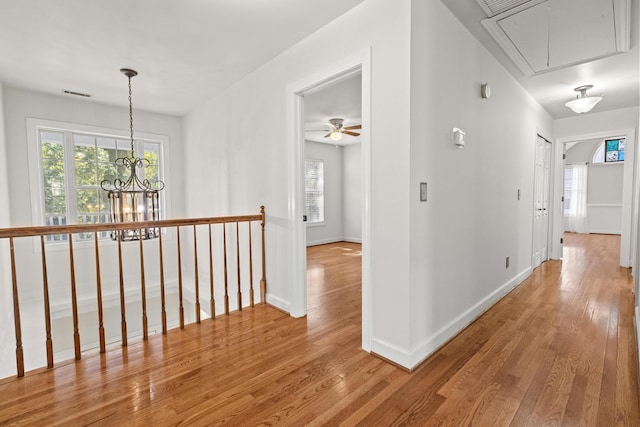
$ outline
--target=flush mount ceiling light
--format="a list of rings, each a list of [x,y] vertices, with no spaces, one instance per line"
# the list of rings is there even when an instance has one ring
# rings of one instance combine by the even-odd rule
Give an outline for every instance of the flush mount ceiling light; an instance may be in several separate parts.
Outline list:
[[[586,91],[594,87],[592,85],[584,85],[576,88],[574,90],[579,93],[576,98],[572,100],[565,103],[566,106],[576,113],[585,113],[591,110],[596,104],[600,102],[603,98],[602,96],[587,96]]]
[[[111,223],[132,223],[144,221],[159,220],[159,192],[166,186],[161,180],[154,183],[144,178],[144,168],[150,164],[148,159],[135,156],[134,145],[131,78],[139,74],[134,70],[124,68],[120,70],[128,79],[129,97],[129,114],[131,153],[131,157],[122,157],[115,160],[116,170],[125,169],[131,174],[124,180],[117,178],[112,180],[104,179],[101,183],[101,188],[108,192]],[[126,241],[152,239],[158,237],[160,231],[157,227],[143,229],[137,228],[113,231],[111,235],[111,239]],[[142,177],[138,176],[137,169],[139,169]]]

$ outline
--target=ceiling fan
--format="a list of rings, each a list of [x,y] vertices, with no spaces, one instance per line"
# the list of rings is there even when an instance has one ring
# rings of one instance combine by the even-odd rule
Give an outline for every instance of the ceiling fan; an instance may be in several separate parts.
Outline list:
[[[360,133],[352,132],[352,130],[361,129],[361,125],[355,125],[344,127],[343,126],[344,119],[340,118],[332,118],[326,123],[330,128],[324,138],[330,137],[333,141],[338,141],[342,139],[343,133],[355,137],[360,135]],[[309,130],[306,132],[319,131],[327,131],[325,130]]]

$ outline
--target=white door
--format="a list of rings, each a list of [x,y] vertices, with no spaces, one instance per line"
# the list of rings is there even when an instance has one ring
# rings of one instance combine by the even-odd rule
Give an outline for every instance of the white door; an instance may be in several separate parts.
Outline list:
[[[548,259],[549,208],[550,186],[551,156],[551,143],[539,136],[536,141],[535,160],[534,195],[534,215],[533,238],[533,268],[535,268]]]

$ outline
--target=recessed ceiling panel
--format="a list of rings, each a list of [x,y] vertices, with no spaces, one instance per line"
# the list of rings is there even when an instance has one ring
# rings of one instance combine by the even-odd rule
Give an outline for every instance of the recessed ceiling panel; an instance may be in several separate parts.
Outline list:
[[[545,1],[532,1],[493,18],[482,21],[484,26],[527,76],[537,73],[592,61],[628,49],[629,32],[628,19],[628,0],[547,0]]]

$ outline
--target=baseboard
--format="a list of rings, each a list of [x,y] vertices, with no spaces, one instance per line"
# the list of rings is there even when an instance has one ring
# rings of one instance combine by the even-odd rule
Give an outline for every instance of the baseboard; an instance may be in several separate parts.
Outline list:
[[[380,339],[373,337],[371,339],[371,353],[372,353],[382,358],[387,360],[393,364],[399,365],[399,367],[409,370],[411,370],[412,364],[411,365],[412,356],[411,352]]]
[[[308,246],[306,247],[326,244],[342,242],[357,243],[361,243],[362,239],[358,238],[340,237],[341,238],[336,238],[324,239],[312,241],[307,241],[306,246]]]
[[[336,243],[342,241],[342,238],[332,238],[328,239],[324,239],[312,241],[307,241],[306,245],[307,247],[312,246],[327,244],[332,243]]]
[[[372,352],[392,361],[411,371],[414,369],[438,349],[464,329],[511,291],[529,277],[532,272],[532,268],[528,267],[516,276],[509,280],[482,300],[453,320],[438,331],[430,338],[425,341],[413,351],[408,351],[373,337],[371,341],[372,345]]]
[[[614,230],[594,229],[590,229],[589,232],[589,234],[596,234],[615,235],[621,235],[621,231],[619,230]]]
[[[271,305],[284,312],[289,313],[291,312],[290,307],[290,302],[287,301],[268,293],[266,295],[266,302]]]
[[[638,350],[638,361],[639,373],[640,371],[640,307],[636,305],[635,310],[635,322],[636,342],[636,346]],[[640,373],[639,375],[639,380],[640,378]]]
[[[362,243],[362,239],[360,238],[354,238],[346,237],[342,239],[342,241],[352,243],[357,243],[361,244]]]

